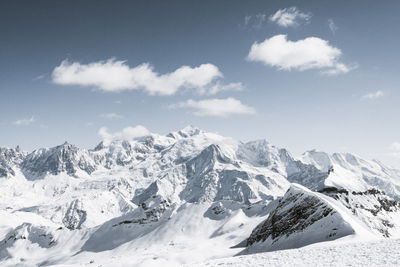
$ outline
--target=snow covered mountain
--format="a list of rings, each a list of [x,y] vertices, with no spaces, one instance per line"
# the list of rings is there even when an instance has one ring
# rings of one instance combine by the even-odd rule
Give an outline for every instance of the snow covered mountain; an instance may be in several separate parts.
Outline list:
[[[8,177],[16,175],[16,169],[21,163],[27,154],[18,147],[14,148],[16,149],[6,148],[0,148],[0,178],[4,177]]]
[[[328,201],[317,193],[311,191],[303,187],[293,184],[284,196],[279,202],[278,206],[271,212],[266,220],[255,228],[249,237],[246,241],[246,249],[242,254],[266,251],[270,251],[300,247],[317,242],[332,240],[355,233],[355,229],[346,221],[341,213]]]
[[[24,264],[45,266],[62,263],[77,264],[96,262],[106,265],[145,265],[178,264],[249,253],[304,246],[311,243],[338,239],[345,236],[376,238],[397,237],[400,231],[400,207],[396,200],[400,199],[400,172],[375,161],[364,160],[350,154],[329,154],[313,151],[308,152],[296,159],[285,149],[276,147],[261,139],[245,143],[189,126],[181,130],[164,135],[151,134],[130,140],[116,140],[101,143],[91,150],[82,149],[67,143],[51,148],[43,148],[27,153],[19,149],[0,148],[0,214],[3,218],[0,224],[0,265]],[[129,256],[133,250],[136,256]]]
[[[57,175],[61,173],[65,173],[74,177],[81,176],[85,173],[90,175],[96,168],[94,161],[86,150],[80,149],[66,142],[64,144],[48,149],[42,148],[34,151],[26,156],[21,165],[21,169],[27,179],[38,179],[48,174]]]
[[[331,167],[331,171],[319,184],[314,181],[300,182],[306,187],[314,189],[321,189],[325,187],[332,187],[343,188],[356,191],[363,191],[373,187],[380,189],[393,198],[400,201],[400,171],[389,167],[375,160],[366,160],[359,157],[348,153],[335,153],[331,155],[330,154],[313,150],[303,154],[300,159],[303,163],[313,165],[320,171],[327,173]]]
[[[400,237],[400,204],[375,188],[362,192],[350,192],[344,189],[338,189],[333,187],[324,189],[319,192],[313,192],[302,186],[293,184],[276,206],[265,221],[256,227],[246,241],[246,249],[241,254],[297,248],[318,242],[333,240],[350,235],[356,235],[366,238],[373,238],[375,234],[385,237]]]

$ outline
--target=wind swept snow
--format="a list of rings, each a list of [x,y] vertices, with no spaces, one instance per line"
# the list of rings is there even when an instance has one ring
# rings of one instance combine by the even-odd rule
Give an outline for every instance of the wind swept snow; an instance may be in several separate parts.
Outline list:
[[[298,249],[285,250],[235,257],[226,258],[208,261],[195,264],[185,265],[194,267],[199,266],[225,266],[234,267],[273,266],[285,267],[300,266],[315,266],[319,267],[334,266],[367,266],[384,267],[382,266],[392,267],[400,265],[400,239],[391,240],[386,238],[386,240],[363,242],[348,242],[350,243],[334,242],[320,243],[316,245],[312,245]]]

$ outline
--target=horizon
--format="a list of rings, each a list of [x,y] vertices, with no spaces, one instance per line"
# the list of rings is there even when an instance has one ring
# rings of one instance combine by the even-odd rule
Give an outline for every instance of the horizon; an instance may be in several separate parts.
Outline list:
[[[190,125],[244,142],[263,139],[280,148],[285,148],[296,157],[313,149],[331,154],[337,152],[351,153],[370,160],[375,159],[387,165],[400,168],[400,126],[396,122],[400,114],[398,85],[400,80],[395,70],[400,68],[397,51],[400,38],[395,33],[400,22],[396,12],[400,6],[398,1],[377,2],[373,1],[304,2],[286,1],[228,1],[192,3],[181,1],[164,2],[156,1],[121,1],[118,6],[109,1],[62,2],[46,1],[24,2],[2,1],[0,5],[0,147],[20,147],[27,151],[45,147],[53,147],[67,141],[79,147],[90,149],[110,135],[122,135],[125,129],[141,126],[140,133],[147,131],[164,135]]]
[[[284,149],[292,155],[296,160],[308,152],[318,152],[327,153],[328,155],[332,155],[337,153],[342,154],[350,154],[360,158],[362,158],[359,154],[353,153],[349,151],[337,152],[329,152],[320,150],[313,148],[306,150],[297,155],[293,154],[290,150],[285,147],[276,146],[276,145],[270,142],[265,138],[250,140],[242,141],[244,140],[238,140],[232,137],[228,136],[223,136],[216,132],[210,132],[200,128],[194,125],[188,125],[182,128],[174,130],[164,134],[157,133],[149,131],[145,134],[132,137],[128,138],[124,137],[115,139],[112,139],[110,144],[104,146],[109,146],[112,142],[127,141],[134,141],[139,139],[143,137],[149,136],[153,134],[164,136],[168,136],[168,134],[172,133],[176,133],[183,130],[187,128],[194,128],[199,130],[205,133],[210,133],[219,135],[225,138],[231,138],[236,141],[244,144],[250,142],[262,141],[266,141],[267,143],[280,149]],[[39,147],[32,150],[25,150],[22,146],[18,145],[14,147],[10,147],[4,146],[0,148],[15,148],[19,147],[23,151],[30,153],[40,149],[49,149],[61,146],[65,144],[72,145],[80,149],[85,149],[89,151],[96,149],[97,146],[106,142],[105,138],[100,137],[99,141],[92,147],[81,147],[77,145],[66,140],[60,144],[56,144],[52,146],[44,147]],[[381,164],[383,164],[391,168],[397,168],[383,162],[382,162],[374,158],[370,158],[366,160],[377,161]]]

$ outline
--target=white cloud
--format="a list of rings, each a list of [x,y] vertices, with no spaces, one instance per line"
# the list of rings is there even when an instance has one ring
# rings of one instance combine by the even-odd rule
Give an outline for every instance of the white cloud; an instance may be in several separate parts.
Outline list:
[[[220,92],[229,91],[241,91],[245,88],[244,87],[242,83],[236,83],[222,84],[218,82],[208,88],[207,89],[203,94],[214,95]]]
[[[124,117],[116,113],[104,113],[106,114],[101,114],[100,117],[108,119],[119,119]]]
[[[384,92],[379,90],[378,91],[369,93],[365,95],[364,94],[361,98],[362,100],[365,99],[372,100],[383,97],[384,96]]]
[[[393,142],[389,147],[389,148],[391,151],[391,155],[395,157],[399,157],[400,159],[400,142]]]
[[[47,75],[48,74],[42,74],[40,75],[36,76],[38,77],[33,78],[33,81],[36,81],[44,79]]]
[[[338,29],[338,28],[334,22],[333,19],[328,19],[328,24],[329,28],[331,31],[334,36],[335,34]]]
[[[311,18],[311,14],[302,12],[295,7],[291,7],[289,8],[279,9],[276,13],[270,16],[269,19],[270,21],[275,22],[280,26],[284,27],[297,26],[302,22],[308,22]]]
[[[13,122],[14,125],[21,126],[26,126],[31,124],[35,122],[35,120],[34,116],[31,116],[31,118],[20,119]]]
[[[119,100],[117,100],[113,102],[116,104],[121,104],[123,102]]]
[[[246,17],[245,15],[244,21],[244,25],[247,26],[248,26],[252,17],[252,15],[247,15]]]
[[[121,131],[112,133],[108,131],[109,130],[105,127],[101,127],[98,132],[98,134],[102,139],[105,144],[106,145],[115,140],[132,140],[135,138],[149,135],[150,131],[145,128],[145,127],[141,125],[138,125],[133,127],[131,126],[124,128]]]
[[[327,70],[322,70],[321,73],[327,75],[336,75],[346,73],[354,69],[358,68],[358,64],[347,65],[343,63],[337,62],[334,67],[335,68],[325,69]]]
[[[400,153],[400,142],[394,142],[390,145],[390,149],[395,151],[399,151]]]
[[[170,95],[174,94],[181,89],[196,89],[204,92],[208,86],[211,86],[218,79],[224,76],[214,64],[203,64],[197,67],[183,66],[170,73],[163,74],[161,75],[154,71],[152,66],[147,63],[142,64],[132,68],[127,65],[125,61],[120,61],[113,59],[108,60],[90,63],[88,64],[82,64],[78,62],[70,62],[65,60],[53,70],[52,77],[54,83],[62,85],[67,85],[90,86],[104,91],[115,92],[126,90],[136,90],[141,89],[152,95]]]
[[[293,69],[301,71],[312,69],[322,69],[321,73],[330,75],[344,73],[348,72],[356,66],[348,66],[338,60],[342,54],[341,50],[330,45],[328,41],[315,37],[309,37],[302,40],[294,41],[287,40],[287,35],[276,35],[259,43],[255,42],[251,47],[247,59],[251,61],[257,61],[273,67],[276,67],[281,70],[291,70]]]
[[[226,117],[230,115],[239,114],[255,114],[256,112],[254,108],[247,106],[243,104],[238,100],[232,97],[224,99],[209,99],[197,101],[190,99],[184,102],[181,102],[176,104],[170,105],[170,108],[191,108],[197,110],[193,113],[198,116],[209,116]]]
[[[250,28],[260,29],[263,25],[266,20],[266,14],[258,14],[254,15],[251,15],[245,16],[244,21],[244,26]]]

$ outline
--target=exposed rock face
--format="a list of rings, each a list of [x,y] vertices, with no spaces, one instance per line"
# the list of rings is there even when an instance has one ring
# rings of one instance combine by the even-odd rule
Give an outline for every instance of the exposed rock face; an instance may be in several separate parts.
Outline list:
[[[27,154],[22,151],[21,151],[19,147],[14,148],[16,149],[4,148],[0,148],[0,178],[3,177],[15,176],[15,169],[23,160],[26,155]]]
[[[255,203],[249,204],[242,203],[232,200],[221,200],[219,201],[213,202],[203,215],[212,220],[223,220],[230,217],[233,214],[239,210],[244,211],[242,212],[248,216],[254,216],[256,215],[261,216],[265,216],[270,210],[271,205],[272,201],[260,201]]]
[[[171,204],[169,200],[162,199],[162,197],[154,195],[151,199],[147,199],[147,201],[140,203],[138,208],[135,210],[134,215],[135,213],[134,219],[126,220],[121,221],[114,225],[115,226],[125,224],[129,224],[133,223],[144,224],[152,222],[158,222],[163,215],[166,211],[166,210],[170,208]]]
[[[270,237],[274,240],[280,237],[288,236],[296,232],[300,232],[317,221],[323,218],[334,214],[336,212],[331,208],[330,208],[325,204],[315,197],[309,196],[303,198],[300,204],[293,206],[289,209],[285,209],[285,206],[293,204],[289,202],[294,200],[299,196],[293,196],[288,198],[287,198],[285,202],[281,202],[279,206],[260,227],[255,230],[247,241],[247,246],[249,246],[256,242],[262,241],[263,242]],[[320,212],[316,212],[320,209]]]
[[[310,191],[305,188],[298,185],[292,185],[285,195],[280,201],[276,209],[271,212],[267,220],[266,220],[255,228],[246,242],[247,249],[242,254],[300,247],[311,243],[332,240],[354,233],[354,230],[332,206],[317,194]]]
[[[400,228],[400,203],[385,195],[385,193],[379,190],[373,188],[362,192],[351,191],[351,192],[345,189],[332,188],[326,188],[320,191],[321,192],[333,198],[338,201],[347,208],[371,230],[384,237],[390,237],[398,232]]]
[[[86,211],[82,209],[80,202],[78,200],[74,200],[70,205],[62,221],[66,228],[72,230],[76,229],[80,229],[82,225],[85,221],[86,220],[87,212]]]
[[[74,177],[79,169],[80,170],[90,174],[96,169],[96,166],[86,150],[80,149],[68,143],[64,143],[63,145],[48,149],[44,149],[44,148],[36,150],[28,155],[21,164],[23,172],[30,178],[33,179],[39,178],[46,174],[56,175],[64,172]]]

